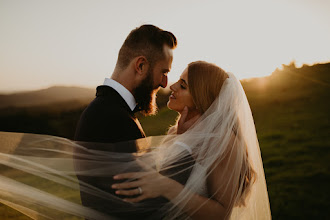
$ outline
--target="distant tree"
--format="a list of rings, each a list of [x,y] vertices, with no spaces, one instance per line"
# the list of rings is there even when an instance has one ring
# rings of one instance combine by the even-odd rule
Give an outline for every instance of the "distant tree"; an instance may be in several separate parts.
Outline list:
[[[292,60],[288,65],[282,64],[282,69],[285,70],[292,70],[297,69],[296,65],[296,61],[294,60]]]

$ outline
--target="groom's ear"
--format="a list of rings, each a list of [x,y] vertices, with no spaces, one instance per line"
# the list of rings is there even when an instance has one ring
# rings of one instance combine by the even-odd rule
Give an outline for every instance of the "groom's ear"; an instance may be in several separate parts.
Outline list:
[[[148,72],[149,64],[147,60],[144,56],[140,56],[136,58],[134,65],[135,71],[138,75],[143,76]]]

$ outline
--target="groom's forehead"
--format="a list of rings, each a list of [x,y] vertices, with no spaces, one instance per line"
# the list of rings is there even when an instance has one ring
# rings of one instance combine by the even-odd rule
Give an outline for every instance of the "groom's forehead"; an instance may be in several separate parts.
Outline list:
[[[157,69],[164,73],[167,72],[169,72],[171,70],[172,62],[172,58],[170,59],[163,59],[158,61],[155,66]]]
[[[166,73],[170,72],[171,68],[171,62],[164,62],[160,63],[160,67],[159,65],[160,68],[159,68],[162,73]]]

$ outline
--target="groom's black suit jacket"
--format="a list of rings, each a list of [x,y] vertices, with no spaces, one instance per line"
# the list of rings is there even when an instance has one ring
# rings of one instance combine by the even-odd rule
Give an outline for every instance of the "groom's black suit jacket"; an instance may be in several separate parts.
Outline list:
[[[82,114],[75,133],[75,140],[87,142],[110,143],[139,139],[145,137],[142,127],[125,101],[119,94],[119,93],[109,86],[99,86],[97,88],[96,97],[89,105]],[[128,152],[135,152],[135,149],[116,149],[119,151]]]
[[[125,141],[134,140],[145,137],[142,127],[125,101],[114,89],[108,86],[97,86],[96,97],[83,112],[77,126],[75,136],[75,140],[81,143],[87,148],[91,148],[94,150],[131,153],[136,152],[136,148],[134,144],[116,145],[104,144],[96,145],[91,143],[113,143]],[[125,208],[122,204],[119,208],[109,200],[105,200],[101,198],[91,195],[81,190],[81,198],[83,205],[122,219],[145,219],[159,214],[158,207],[168,201],[163,198],[149,199],[144,202],[148,208],[141,210],[133,210],[125,213],[119,212],[115,212],[119,209]],[[93,177],[77,175],[80,182],[84,182],[89,184],[114,195],[114,190],[111,189],[111,186],[114,182],[112,176]],[[184,185],[188,178],[191,170],[187,168],[187,172],[183,172],[179,175],[172,175],[172,178]],[[190,159],[184,163],[184,166],[190,166],[192,163]],[[74,167],[85,166],[80,162],[76,162]],[[169,170],[168,172],[176,173],[176,170]],[[127,208],[129,209],[131,205],[127,202]],[[182,169],[182,166],[178,166],[177,169]],[[81,153],[76,150],[75,154]],[[80,156],[74,156],[76,159]],[[181,161],[177,163],[183,163]]]
[[[144,133],[139,122],[135,117],[133,113],[125,101],[117,91],[108,86],[97,86],[96,97],[83,112],[78,123],[74,139],[80,143],[85,147],[89,149],[105,151],[132,153],[137,151],[134,145],[126,145],[121,148],[117,147],[113,147],[117,145],[97,144],[98,143],[113,143],[138,139],[145,137]],[[110,210],[114,210],[118,207],[112,207],[111,201],[105,201],[98,197],[89,194],[82,190],[80,191],[81,197],[83,205],[95,209],[104,213],[112,214]],[[77,175],[79,181],[95,186],[104,191],[113,194],[111,186],[114,182],[112,176],[104,177],[92,177],[80,175]],[[79,160],[75,160],[75,167],[83,167],[85,164]],[[84,153],[75,148],[75,159],[79,158],[78,154]]]

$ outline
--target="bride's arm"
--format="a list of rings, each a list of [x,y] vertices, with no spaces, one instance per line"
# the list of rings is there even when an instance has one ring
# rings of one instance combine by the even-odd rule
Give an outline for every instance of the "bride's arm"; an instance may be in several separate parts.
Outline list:
[[[183,211],[193,219],[224,219],[226,215],[227,211],[227,208],[224,202],[222,205],[222,203],[213,199],[208,198],[195,193],[193,193],[189,196],[189,200],[183,205]],[[174,183],[173,183],[170,189],[163,195],[169,200],[173,199],[183,190],[183,186],[176,182]]]
[[[231,146],[231,150],[225,158],[217,163],[218,164],[214,166],[207,179],[207,186],[209,195],[214,195],[210,198],[208,198],[195,193],[193,193],[188,197],[189,199],[182,208],[192,219],[224,219],[229,217],[229,213],[232,207],[233,203],[233,195],[237,190],[232,187],[238,186],[234,184],[224,184],[224,180],[228,180],[232,178],[232,173],[230,167],[234,167],[236,162],[236,157],[237,149],[233,147],[235,139],[233,135],[229,144]],[[182,191],[183,187],[182,185],[174,181],[171,184],[171,188],[163,196],[171,200],[172,200]]]
[[[235,192],[234,186],[230,184],[223,184],[225,179],[230,180],[232,173],[230,167],[235,166],[235,157],[231,157],[227,156],[214,166],[207,179],[208,194],[213,196],[208,198],[195,193],[192,193],[188,196],[189,200],[185,201],[181,208],[193,219],[223,219],[227,217],[232,205],[233,201],[231,201],[233,197],[232,193]],[[141,187],[142,191],[142,194],[135,198],[124,199],[129,202],[138,202],[150,198],[162,196],[171,201],[175,199],[180,193],[184,189],[184,185],[181,184],[156,172],[148,173],[143,173],[132,173],[120,174],[114,177],[118,179],[136,178],[139,180],[114,185],[113,188],[117,189],[116,193],[122,195],[138,195],[140,191],[137,189],[129,189],[127,188]],[[235,148],[231,147],[231,155],[236,155]],[[233,137],[229,146],[233,146]]]
[[[145,175],[143,180],[140,175],[140,180],[128,183],[124,183],[113,185],[113,188],[117,189],[116,194],[121,195],[132,196],[140,194],[138,189],[128,189],[126,188],[141,187],[142,191],[141,195],[135,198],[130,198],[124,199],[124,201],[131,202],[139,202],[146,199],[162,196],[168,199],[168,200],[172,200],[176,198],[179,193],[183,190],[184,186],[181,184],[171,179],[166,177],[159,174],[151,174],[149,175]],[[193,219],[222,219],[225,217],[227,209],[225,205],[218,201],[204,197],[198,194],[192,193],[189,197],[189,199],[182,207],[184,211]],[[139,178],[138,173],[129,173],[125,174],[116,175],[116,179]]]

